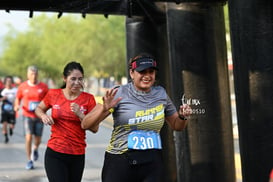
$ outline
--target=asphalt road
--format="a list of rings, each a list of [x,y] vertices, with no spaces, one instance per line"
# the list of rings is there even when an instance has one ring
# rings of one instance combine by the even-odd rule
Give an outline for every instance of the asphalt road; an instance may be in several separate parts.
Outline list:
[[[17,121],[16,127],[13,135],[10,139],[9,143],[5,145],[3,135],[0,135],[0,182],[48,182],[46,176],[43,163],[44,152],[46,147],[46,143],[49,137],[50,133],[50,126],[45,126],[41,145],[39,151],[39,159],[34,164],[36,169],[30,170],[26,170],[25,167],[27,161],[25,151],[24,138],[23,134],[22,121]],[[98,133],[94,134],[90,132],[87,132],[87,144],[86,155],[85,168],[82,182],[101,182],[100,177],[104,155],[105,148],[106,148],[110,139],[110,134],[112,129],[111,124],[111,119],[108,119],[101,124],[101,125]],[[236,173],[237,182],[242,182],[241,171],[240,157],[239,153],[238,140],[235,136],[234,141]]]
[[[26,170],[25,167],[27,160],[25,150],[22,122],[17,120],[16,128],[14,130],[14,134],[10,138],[9,143],[5,144],[3,135],[0,135],[0,182],[47,182],[47,180],[43,164],[44,160],[44,153],[46,148],[46,144],[50,134],[50,126],[45,126],[43,135],[42,142],[39,149],[39,159],[34,164],[35,168],[32,170]],[[108,121],[102,123],[98,133],[94,134],[90,132],[87,132],[87,144],[86,155],[85,168],[83,176],[83,182],[100,182],[100,177],[105,149],[110,139],[110,134],[112,129]]]

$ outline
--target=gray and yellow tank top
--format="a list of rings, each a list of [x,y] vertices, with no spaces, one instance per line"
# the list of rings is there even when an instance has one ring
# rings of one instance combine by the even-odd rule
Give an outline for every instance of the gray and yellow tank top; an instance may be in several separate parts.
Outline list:
[[[169,116],[176,112],[176,109],[166,92],[164,88],[160,86],[156,86],[152,87],[151,91],[147,93],[138,91],[135,89],[132,83],[128,83],[128,84],[120,86],[117,93],[115,97],[122,97],[122,100],[116,105],[114,113],[113,111],[114,127],[109,145],[106,151],[113,154],[122,154],[128,150],[128,137],[134,132],[142,131],[146,132],[152,132],[158,134],[159,138],[159,142],[161,142],[160,138],[159,133],[163,125],[165,120],[165,116]],[[140,136],[140,133],[135,135]],[[144,137],[140,137],[140,141],[141,139]],[[148,143],[149,146],[149,140]]]

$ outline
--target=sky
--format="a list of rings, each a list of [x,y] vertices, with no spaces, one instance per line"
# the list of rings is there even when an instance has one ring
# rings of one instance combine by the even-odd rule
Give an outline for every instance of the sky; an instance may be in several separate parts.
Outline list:
[[[21,32],[25,31],[28,27],[29,13],[30,12],[24,11],[11,11],[8,13],[4,10],[0,10],[0,56],[2,53],[2,42],[4,37],[7,33],[9,29],[8,27],[9,24],[13,26],[12,27],[18,31],[22,31]]]
[[[29,11],[22,11],[10,10],[9,13],[4,10],[0,10],[0,40],[8,31],[8,25],[6,24],[11,24],[15,29],[19,31],[23,31],[27,29],[28,27],[28,23],[29,21],[34,19],[37,15],[38,16],[42,14],[45,14],[49,16],[53,16],[53,17],[57,18],[58,13],[54,12],[44,12],[34,11],[33,14],[33,18],[29,18]],[[70,13],[65,13],[68,14]]]
[[[28,25],[29,16],[29,12],[25,11],[10,11],[8,14],[6,11],[2,10],[0,12],[0,37],[4,36],[7,32],[8,31],[8,27],[7,24],[11,24],[16,30],[23,31],[27,29]]]
[[[42,12],[34,11],[33,14],[33,18],[29,18],[29,11],[21,11],[11,10],[8,12],[7,12],[4,10],[0,10],[0,56],[2,53],[2,45],[4,36],[8,33],[9,27],[9,25],[12,25],[13,28],[18,31],[23,32],[27,30],[29,23],[29,21],[34,20],[32,19],[36,17],[34,16],[38,16],[44,13],[48,15],[54,15],[57,17],[56,13],[46,12]]]

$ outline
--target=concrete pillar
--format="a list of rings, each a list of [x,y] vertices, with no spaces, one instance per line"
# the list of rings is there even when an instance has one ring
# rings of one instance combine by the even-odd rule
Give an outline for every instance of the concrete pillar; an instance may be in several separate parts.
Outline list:
[[[178,179],[179,182],[220,182],[231,182],[235,181],[234,153],[233,146],[232,124],[231,113],[229,84],[228,75],[224,17],[223,12],[223,4],[219,3],[182,3],[178,5],[173,3],[168,3],[166,12],[169,55],[170,79],[171,83],[172,99],[176,101],[177,106],[181,104],[181,100],[184,94],[183,101],[191,105],[194,113],[189,120],[189,124],[187,130],[183,132],[175,132],[175,140],[177,157]]]
[[[232,48],[233,59],[234,77],[236,100],[238,121],[240,149],[242,166],[242,176],[244,182],[268,182],[270,170],[273,168],[273,157],[272,153],[273,149],[273,84],[273,28],[272,24],[273,16],[273,1],[249,0],[229,0],[229,6],[230,24]]]

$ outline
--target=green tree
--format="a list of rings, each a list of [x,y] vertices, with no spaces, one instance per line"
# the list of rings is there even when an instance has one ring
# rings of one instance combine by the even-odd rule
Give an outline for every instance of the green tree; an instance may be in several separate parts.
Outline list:
[[[126,75],[125,60],[125,38],[124,17],[120,16],[111,16],[107,19],[100,15],[88,15],[85,19],[80,17],[80,15],[70,15],[64,16],[59,19],[55,17],[42,14],[29,20],[29,27],[27,31],[23,32],[17,32],[11,29],[5,38],[3,54],[0,58],[0,66],[5,74],[11,74],[21,76],[25,79],[26,69],[29,64],[36,64],[40,69],[41,77],[51,78],[56,81],[61,80],[62,72],[64,65],[68,62],[74,60],[82,63],[85,70],[85,76],[95,76],[99,78],[103,77],[114,76],[116,79]]]
[[[225,25],[227,41],[227,48],[229,52],[231,52],[231,48],[230,35],[229,18],[228,5],[227,3],[224,7],[224,11]]]

